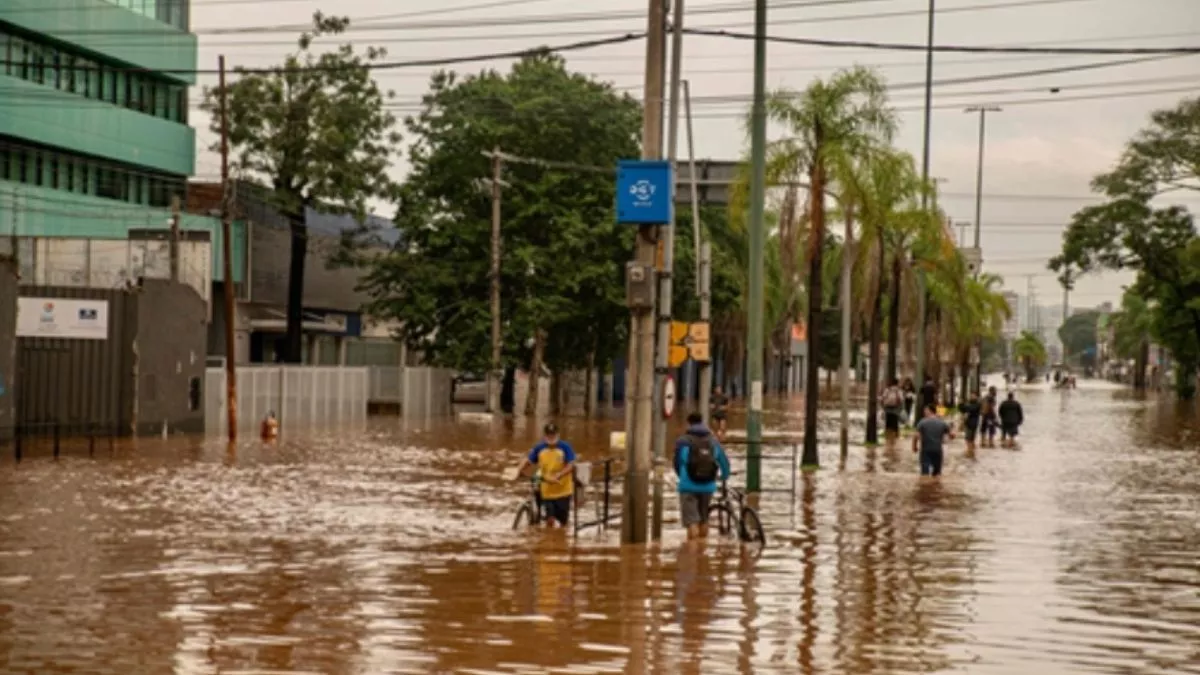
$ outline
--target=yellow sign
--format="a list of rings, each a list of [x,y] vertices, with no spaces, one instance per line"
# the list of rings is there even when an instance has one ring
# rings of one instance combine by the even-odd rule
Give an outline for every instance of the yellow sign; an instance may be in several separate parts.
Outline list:
[[[710,361],[709,336],[710,330],[708,322],[688,323],[682,322],[672,322],[670,337],[671,347],[669,357],[669,367],[676,368],[680,366],[689,358],[698,362],[706,362]]]

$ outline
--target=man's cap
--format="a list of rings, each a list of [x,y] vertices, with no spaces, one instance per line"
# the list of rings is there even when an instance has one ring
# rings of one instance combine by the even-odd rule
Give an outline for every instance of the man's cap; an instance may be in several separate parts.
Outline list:
[[[544,425],[543,431],[545,435],[557,435],[559,431],[557,425],[551,422]]]

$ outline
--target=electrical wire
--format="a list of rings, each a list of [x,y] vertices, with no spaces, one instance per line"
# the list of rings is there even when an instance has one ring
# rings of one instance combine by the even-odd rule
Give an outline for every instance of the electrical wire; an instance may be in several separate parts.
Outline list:
[[[1003,54],[1102,55],[1141,55],[1192,54],[1200,53],[1200,47],[1166,47],[1162,48],[1146,47],[1096,48],[1016,46],[999,46],[936,44],[931,47],[934,52],[958,53]],[[773,43],[835,48],[853,48],[879,50],[924,52],[931,48],[923,44],[785,37],[767,35],[764,40]],[[683,28],[682,33],[753,41],[756,37],[751,33],[699,28]]]

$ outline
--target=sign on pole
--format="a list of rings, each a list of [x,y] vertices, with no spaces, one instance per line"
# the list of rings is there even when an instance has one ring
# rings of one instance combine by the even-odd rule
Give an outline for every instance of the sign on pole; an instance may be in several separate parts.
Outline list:
[[[673,170],[670,162],[653,160],[623,160],[618,163],[616,193],[616,218],[618,224],[660,225],[670,222],[673,181]]]
[[[669,374],[664,377],[662,384],[662,413],[665,419],[669,419],[672,417],[676,403],[676,387],[674,378]]]
[[[710,359],[709,323],[705,322],[688,323],[684,322],[671,322],[670,340],[669,367],[678,368],[689,358],[699,363],[707,363]]]

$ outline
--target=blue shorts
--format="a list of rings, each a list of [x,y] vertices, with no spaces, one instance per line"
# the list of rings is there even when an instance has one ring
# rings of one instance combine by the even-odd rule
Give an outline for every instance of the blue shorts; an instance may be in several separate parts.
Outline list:
[[[556,519],[561,525],[566,526],[569,522],[571,500],[570,496],[552,500],[541,499],[541,504],[545,519]]]

